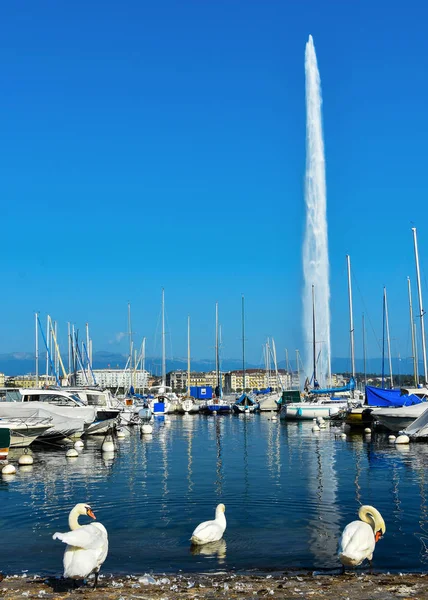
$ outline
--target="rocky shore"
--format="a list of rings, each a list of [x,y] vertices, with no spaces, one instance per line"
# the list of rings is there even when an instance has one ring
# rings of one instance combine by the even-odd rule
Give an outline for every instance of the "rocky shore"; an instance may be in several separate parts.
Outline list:
[[[422,599],[428,598],[428,577],[424,574],[373,574],[358,572],[334,575],[314,572],[315,573],[261,574],[217,573],[197,574],[122,576],[105,576],[100,579],[98,589],[92,590],[92,581],[86,584],[80,583],[73,590],[73,583],[56,578],[31,577],[20,575],[4,577],[0,584],[0,598],[6,600],[32,598],[42,598],[46,600],[73,598],[81,600],[132,600],[136,599],[147,600],[212,600],[218,598],[244,599],[265,598],[290,599],[294,598],[359,600]]]

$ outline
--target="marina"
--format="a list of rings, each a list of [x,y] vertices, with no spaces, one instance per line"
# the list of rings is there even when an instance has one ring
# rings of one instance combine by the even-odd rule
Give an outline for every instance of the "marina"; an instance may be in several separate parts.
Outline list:
[[[3,475],[0,481],[0,498],[2,502],[2,530],[8,538],[8,552],[3,561],[3,573],[59,574],[62,550],[52,539],[53,532],[64,530],[68,513],[76,501],[88,502],[108,532],[110,550],[102,572],[118,574],[224,571],[280,570],[339,570],[337,547],[343,527],[356,516],[360,503],[376,505],[387,523],[386,539],[379,541],[374,560],[376,571],[422,571],[427,564],[428,514],[426,505],[428,494],[425,472],[428,459],[428,448],[425,444],[397,445],[389,443],[387,434],[349,433],[343,441],[338,435],[340,428],[331,424],[314,435],[310,422],[284,423],[263,414],[232,415],[219,416],[173,415],[154,420],[152,434],[142,435],[138,428],[130,429],[125,438],[117,439],[117,452],[102,452],[103,437],[89,436],[75,458],[67,458],[65,449],[32,445],[33,465],[17,466],[22,450],[10,449],[9,462],[16,465],[16,475]],[[190,543],[191,533],[200,521],[213,518],[214,509],[220,502],[226,506],[227,529],[220,543],[194,550]]]

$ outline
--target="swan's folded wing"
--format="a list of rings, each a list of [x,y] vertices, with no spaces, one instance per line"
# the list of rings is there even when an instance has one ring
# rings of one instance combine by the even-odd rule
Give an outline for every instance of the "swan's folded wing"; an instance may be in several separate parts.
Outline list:
[[[206,542],[218,541],[222,537],[223,533],[223,529],[215,520],[202,523],[196,528],[192,535],[192,538],[197,538]]]
[[[104,545],[107,541],[106,533],[92,524],[90,524],[75,530],[64,533],[57,532],[53,535],[53,539],[58,539],[71,546],[87,549],[96,549]]]

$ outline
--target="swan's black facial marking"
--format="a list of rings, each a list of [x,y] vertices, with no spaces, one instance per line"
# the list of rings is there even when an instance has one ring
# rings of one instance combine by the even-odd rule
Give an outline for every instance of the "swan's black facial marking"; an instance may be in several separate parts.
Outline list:
[[[87,505],[85,506],[86,510],[86,514],[93,519],[96,519],[96,517],[92,510],[90,506]]]

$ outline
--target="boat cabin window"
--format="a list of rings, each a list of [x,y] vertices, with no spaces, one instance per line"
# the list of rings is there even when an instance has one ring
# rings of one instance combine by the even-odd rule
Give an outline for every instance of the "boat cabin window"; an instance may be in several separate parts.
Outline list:
[[[105,394],[89,394],[89,392],[86,396],[89,405],[104,406],[106,406],[106,399]]]
[[[24,402],[32,402],[36,401],[43,402],[51,404],[58,406],[75,406],[76,402],[73,398],[69,398],[69,397],[52,394],[41,394],[39,395],[26,395],[22,398]]]

